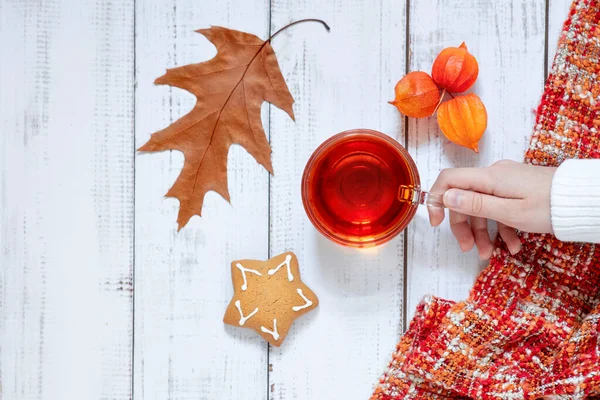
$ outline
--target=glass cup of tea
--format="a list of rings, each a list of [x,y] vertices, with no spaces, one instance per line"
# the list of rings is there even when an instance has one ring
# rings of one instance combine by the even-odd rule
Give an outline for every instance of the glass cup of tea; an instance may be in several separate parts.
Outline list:
[[[423,204],[435,207],[443,207],[442,195],[429,193],[421,189],[419,175],[414,161],[403,146],[391,137],[376,131],[364,129],[358,129],[343,132],[333,136],[320,145],[311,156],[305,168],[302,180],[302,199],[305,210],[311,222],[321,234],[333,241],[346,246],[357,247],[370,247],[382,244],[390,240],[405,229],[414,216],[418,206]]]

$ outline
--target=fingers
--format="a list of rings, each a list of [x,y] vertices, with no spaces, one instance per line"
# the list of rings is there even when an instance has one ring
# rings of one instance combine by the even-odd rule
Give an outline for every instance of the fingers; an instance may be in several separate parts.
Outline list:
[[[451,188],[456,188],[490,194],[494,192],[495,181],[492,170],[488,168],[455,168],[444,170],[441,172],[431,188],[430,192],[442,194]]]
[[[494,186],[494,180],[489,170],[484,168],[455,168],[453,169],[447,169],[442,171],[433,185],[430,190],[431,193],[442,194],[451,188],[459,188],[467,190],[473,190],[486,193],[492,193]],[[445,216],[443,208],[432,207],[428,207],[429,218],[431,226],[439,226],[444,219]]]
[[[432,207],[428,206],[429,219],[431,226],[437,226],[441,224],[444,219],[445,216],[444,209],[439,207]]]
[[[480,259],[490,259],[493,249],[492,243],[487,230],[487,220],[483,218],[471,217],[454,211],[450,211],[450,223],[451,231],[457,240],[462,251],[465,252],[469,251],[476,245]]]
[[[521,242],[514,228],[512,228],[501,223],[498,223],[498,231],[500,235],[506,244],[509,251],[513,255],[517,253],[521,250]]]
[[[487,220],[483,218],[473,217],[458,213],[454,211],[450,211],[450,226],[453,234],[457,240],[462,251],[467,252],[471,250],[474,245],[477,247],[480,259],[484,260],[490,258],[493,252],[493,245],[487,229]],[[517,234],[515,229],[503,224],[498,223],[498,232],[506,244],[510,253],[514,255],[521,250],[521,242]]]
[[[471,217],[470,219],[472,231],[476,246],[478,250],[479,256],[481,260],[489,259],[491,257],[493,250],[493,246],[489,234],[487,230],[487,220],[484,218],[475,217]]]
[[[448,189],[443,196],[444,205],[453,211],[475,217],[491,219],[511,226],[513,221],[518,218],[519,211],[521,208],[521,200],[515,199],[507,199],[461,189]]]
[[[465,252],[470,251],[475,244],[478,249],[479,257],[482,259],[490,259],[493,249],[493,248],[487,229],[487,219],[472,217],[452,211],[450,213],[450,226],[453,234],[457,240],[462,251]]]
[[[481,259],[487,259],[491,257],[493,250],[492,242],[487,231],[487,218],[498,222],[499,232],[512,255],[516,253],[521,249],[521,242],[513,227],[522,225],[522,221],[530,214],[527,210],[527,202],[522,192],[523,186],[518,179],[523,180],[523,165],[515,162],[501,161],[488,168],[455,168],[442,171],[429,192],[436,194],[443,194],[444,207],[449,208],[451,229],[463,251],[469,251],[476,245]],[[432,226],[439,226],[445,217],[443,208],[428,207],[429,219]]]
[[[469,217],[467,215],[461,214],[450,210],[450,224],[451,230],[453,234],[456,238],[463,252],[470,251],[475,243],[473,233],[470,226],[468,222]]]

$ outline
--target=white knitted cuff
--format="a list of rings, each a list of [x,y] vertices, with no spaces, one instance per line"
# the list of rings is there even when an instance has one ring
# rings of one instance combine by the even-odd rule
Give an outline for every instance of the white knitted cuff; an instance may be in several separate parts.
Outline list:
[[[574,242],[583,242],[600,243],[600,160],[566,160],[557,170],[553,179],[551,194],[551,208],[552,224],[555,236],[561,241]]]

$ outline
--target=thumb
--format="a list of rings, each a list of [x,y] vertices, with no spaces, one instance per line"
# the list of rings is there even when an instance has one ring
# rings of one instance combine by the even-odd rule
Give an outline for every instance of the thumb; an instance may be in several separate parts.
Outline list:
[[[443,200],[445,206],[454,211],[471,216],[486,218],[490,219],[512,226],[510,222],[512,216],[515,212],[517,204],[515,199],[508,199],[466,190],[458,189],[449,189],[444,193]]]

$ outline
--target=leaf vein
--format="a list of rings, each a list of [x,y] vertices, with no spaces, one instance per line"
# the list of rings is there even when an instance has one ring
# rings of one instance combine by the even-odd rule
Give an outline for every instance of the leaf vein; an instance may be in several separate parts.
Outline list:
[[[242,76],[233,89],[220,110],[207,147],[202,156],[198,165],[195,175],[194,181],[194,185],[192,189],[192,197],[194,194],[196,189],[199,173],[209,148],[211,148],[217,127],[220,121],[222,114],[234,93],[237,89],[239,85],[243,82],[246,75],[251,64],[253,63],[257,56],[268,42],[266,40],[261,46],[257,52],[253,57],[250,62],[247,66]],[[186,211],[190,212],[189,211],[189,202],[187,207],[186,205]]]
[[[251,136],[254,143],[257,144],[255,134],[251,124],[249,114],[247,102],[246,97],[245,81],[243,78],[242,82],[242,86],[244,103],[244,107],[247,119],[248,125],[249,128],[252,135]]]
[[[275,87],[273,83],[266,67],[264,63],[265,62],[264,59],[263,53],[261,50],[261,64],[264,70],[270,85],[274,90],[275,91],[278,98],[279,99],[280,99],[279,92],[277,88]]]
[[[223,72],[231,71],[234,70],[248,66],[250,64],[244,64],[231,68],[223,69],[206,73],[202,74],[194,75],[186,75],[182,77],[186,78],[193,79],[205,76],[207,76]]]

